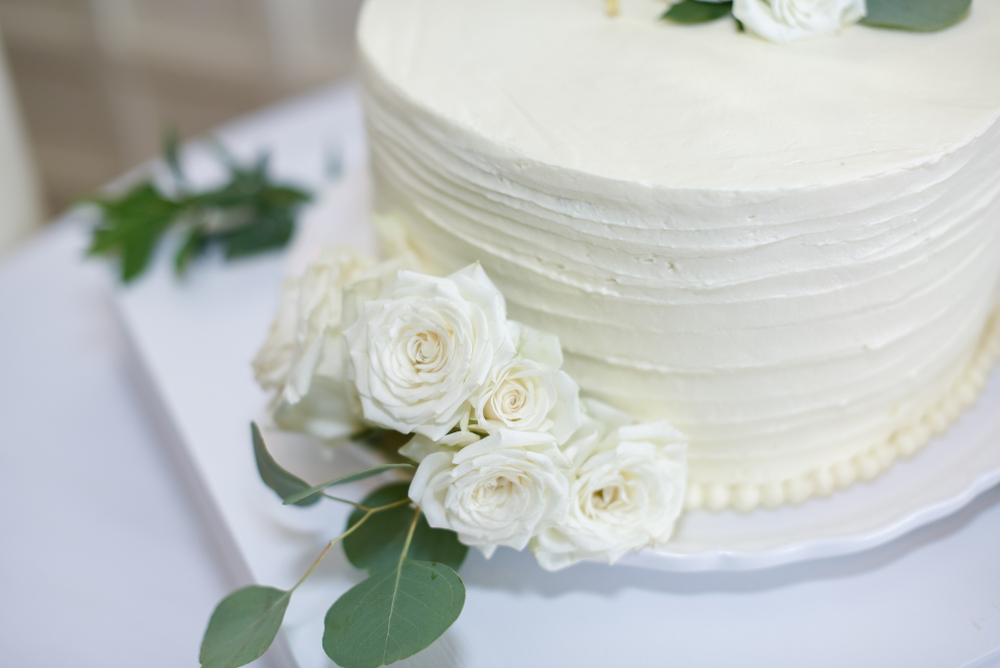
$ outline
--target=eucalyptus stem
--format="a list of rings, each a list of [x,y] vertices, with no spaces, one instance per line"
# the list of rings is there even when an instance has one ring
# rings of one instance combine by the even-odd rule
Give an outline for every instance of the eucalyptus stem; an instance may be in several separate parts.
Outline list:
[[[406,558],[415,530],[421,510],[418,506],[415,511],[400,557],[399,565],[398,566],[397,579],[403,563]]]
[[[289,592],[295,591],[325,558],[333,546],[342,536],[336,539],[331,540],[314,563],[291,589]]]
[[[366,513],[346,531],[330,541],[306,572],[289,592],[295,591],[312,573],[326,557],[332,547],[352,534],[370,517],[380,511],[410,503],[410,499],[402,499],[374,508],[370,508],[346,499],[338,499],[334,495],[329,498],[356,506]],[[405,557],[410,548],[410,541],[413,537],[413,531],[417,524],[417,519],[420,515],[420,509],[417,507],[417,513],[413,518],[413,523],[410,527],[410,532],[406,537],[406,544],[403,548],[403,556]]]
[[[367,512],[377,512],[409,503],[410,503],[410,499],[403,499],[399,501],[373,508],[368,507],[356,502],[326,494],[324,492],[323,497],[351,505],[360,510]]]
[[[372,513],[407,504],[411,503],[411,499],[408,498],[380,506],[373,508],[367,508],[361,505],[361,508]]]
[[[366,511],[362,518],[343,533],[330,541],[314,563],[291,589],[289,593],[296,590],[312,573],[325,558],[334,545],[348,536],[356,530],[371,516],[377,512],[401,505],[410,503],[410,499],[405,499],[374,508],[367,508],[358,504],[353,504]],[[404,556],[408,550],[416,522],[416,517],[415,517],[405,544],[404,551]],[[419,515],[419,508],[416,513]]]
[[[357,502],[323,493],[323,496],[328,499],[351,505],[358,509],[365,511],[369,509],[368,508]]]

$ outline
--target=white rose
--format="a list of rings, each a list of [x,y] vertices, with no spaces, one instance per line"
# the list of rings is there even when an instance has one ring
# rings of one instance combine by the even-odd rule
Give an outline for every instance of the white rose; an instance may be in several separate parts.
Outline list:
[[[862,19],[867,13],[865,0],[734,0],[733,13],[747,30],[766,40],[779,43],[786,43],[806,38],[832,35]]]
[[[488,558],[500,544],[521,550],[537,532],[565,520],[569,483],[564,471],[567,462],[549,434],[500,429],[496,432],[455,452],[441,451],[426,455],[419,465],[409,490],[410,498],[421,508],[431,526],[455,531],[463,543],[478,547]]]
[[[252,364],[257,382],[265,390],[282,390],[287,380],[296,348],[296,334],[300,281],[297,277],[283,280],[278,312],[271,324],[267,338],[253,359]]]
[[[564,449],[574,462],[575,472],[571,479],[566,521],[540,533],[532,542],[532,550],[543,567],[554,571],[586,558],[612,563],[628,551],[664,544],[672,535],[675,522],[681,511],[685,492],[687,439],[665,421],[633,424],[627,415],[595,401],[586,401],[586,410],[590,418]]]
[[[580,426],[579,387],[565,372],[548,369],[531,360],[519,356],[509,362],[493,369],[489,379],[471,400],[474,417],[478,426],[490,432],[502,427],[515,430],[550,432],[558,444],[564,443]]]
[[[468,411],[467,401],[488,378],[491,370],[513,358],[515,353],[506,322],[506,311],[503,297],[477,263],[443,279],[403,270],[380,298],[364,304],[356,322],[344,332],[349,354],[349,376],[356,386],[365,418],[378,425],[405,433],[421,434],[438,441],[453,428]]]
[[[323,248],[316,261],[309,264],[301,277],[284,281],[279,310],[266,341],[253,361],[256,377],[262,387],[279,391],[271,408],[276,425],[284,429],[312,434],[322,438],[338,438],[359,430],[362,426],[351,407],[346,371],[345,351],[341,334],[342,308],[342,289],[358,281],[388,283],[398,270],[396,263],[391,262],[378,264],[372,259],[350,248]]]
[[[493,431],[501,427],[518,430],[551,432],[558,444],[562,444],[579,428],[582,418],[580,410],[578,385],[565,373],[559,370],[563,361],[561,345],[557,336],[548,334],[514,321],[508,321],[508,326],[518,357],[493,369],[489,379],[471,399],[472,415],[478,426],[487,431]]]

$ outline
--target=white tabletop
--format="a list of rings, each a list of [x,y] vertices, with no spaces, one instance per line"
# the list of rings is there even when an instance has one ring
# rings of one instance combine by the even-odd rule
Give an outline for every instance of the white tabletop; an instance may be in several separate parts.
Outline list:
[[[167,449],[153,410],[139,399],[127,343],[110,305],[110,278],[104,266],[80,261],[86,237],[80,220],[66,219],[0,264],[0,572],[0,666],[52,667],[196,666],[201,633],[214,605],[236,584],[199,520],[202,516]],[[747,573],[686,574],[584,564],[556,574],[545,573],[523,555],[501,550],[490,562],[472,554],[461,573],[470,590],[453,654],[455,666],[614,666],[619,655],[631,666],[773,666],[797,658],[800,666],[946,666],[976,668],[1000,665],[1000,489],[993,489],[956,514],[875,550],[852,556]],[[302,132],[307,120],[334,119],[343,96],[323,92],[241,122],[238,133],[244,142],[265,146]]]

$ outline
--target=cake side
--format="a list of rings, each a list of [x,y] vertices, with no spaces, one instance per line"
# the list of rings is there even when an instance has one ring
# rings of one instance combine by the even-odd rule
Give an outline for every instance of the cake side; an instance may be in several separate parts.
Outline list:
[[[990,372],[1000,359],[1000,311],[996,311],[991,317],[969,362],[944,393],[916,420],[897,428],[883,441],[879,441],[849,457],[827,463],[789,478],[761,483],[729,484],[719,481],[693,479],[689,481],[685,505],[686,510],[708,509],[719,510],[729,507],[745,512],[760,506],[776,507],[786,503],[800,503],[814,496],[825,496],[859,481],[870,481],[887,470],[899,459],[911,456],[927,445],[931,438],[942,434],[976,401],[984,387]]]
[[[996,303],[1000,252],[1000,125],[993,122],[947,150],[857,178],[807,185],[782,183],[778,173],[769,188],[699,189],[606,178],[532,160],[510,144],[496,142],[416,101],[404,86],[389,79],[364,36],[368,10],[362,20],[363,83],[379,214],[404,226],[418,255],[443,274],[479,260],[507,297],[511,316],[559,335],[566,350],[566,367],[585,391],[644,418],[665,417],[690,436],[691,505],[750,507],[799,500],[885,468],[888,451],[906,452],[910,445],[886,447],[919,426],[971,367],[982,366],[980,339]]]

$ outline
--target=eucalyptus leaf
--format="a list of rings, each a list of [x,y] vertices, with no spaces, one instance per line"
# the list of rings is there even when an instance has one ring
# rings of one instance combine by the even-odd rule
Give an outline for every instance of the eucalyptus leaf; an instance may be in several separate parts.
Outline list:
[[[413,511],[407,504],[377,512],[369,517],[363,525],[344,539],[343,545],[346,556],[352,565],[373,573],[392,566],[399,560],[413,516]],[[468,553],[468,546],[459,542],[455,532],[430,527],[422,513],[414,530],[408,555],[415,560],[444,563],[457,572]],[[362,505],[373,508],[407,499],[409,482],[389,484],[374,491],[362,501]],[[363,518],[366,512],[356,508],[348,518],[348,528],[352,527]]]
[[[403,434],[397,431],[375,427],[350,435],[350,440],[365,446],[375,451],[383,460],[397,462],[409,462],[409,459],[399,454],[399,449],[413,438],[413,434]]]
[[[122,264],[121,277],[123,282],[129,282],[142,273],[150,261],[156,242],[173,221],[181,208],[178,203],[165,197],[149,182],[142,182],[117,199],[97,198],[89,200],[101,209],[102,221],[94,231],[88,254],[120,255]]]
[[[164,136],[164,159],[172,174],[177,187],[173,196],[167,197],[150,181],[143,182],[119,198],[98,197],[84,200],[100,207],[103,219],[94,231],[89,253],[121,256],[123,283],[132,280],[147,268],[159,241],[168,228],[180,222],[192,227],[175,256],[175,269],[179,275],[212,243],[221,245],[227,258],[236,258],[284,246],[291,239],[298,209],[311,198],[306,191],[273,183],[267,175],[268,162],[266,154],[250,167],[241,166],[222,147],[218,149],[230,171],[230,179],[219,188],[196,194],[189,193],[179,160],[180,147],[176,134],[171,132]]]
[[[936,31],[950,26],[961,20],[967,14],[972,0],[867,0],[867,13],[862,23],[872,26],[922,32]]]
[[[459,616],[465,602],[465,587],[456,572],[444,564],[411,560],[407,558],[373,575],[348,591],[335,602],[326,614],[323,647],[328,656],[342,668],[374,668],[411,656],[424,649],[444,633]]]
[[[262,656],[274,640],[279,630],[292,593],[274,588],[254,585],[237,590],[221,601],[213,613],[203,639],[199,657],[202,668],[236,668],[247,664]]]
[[[178,185],[186,184],[186,180],[180,165],[180,145],[179,136],[176,130],[172,128],[165,131],[163,137],[163,150],[164,160]]]
[[[284,501],[285,505],[291,504],[329,487],[362,480],[379,474],[389,470],[399,469],[412,470],[416,468],[411,464],[398,463],[390,464],[380,465],[352,473],[318,485],[289,496]]]
[[[272,210],[258,210],[250,223],[235,228],[219,235],[227,259],[239,258],[283,247],[290,239],[294,230],[294,218],[289,211],[276,209]]]
[[[178,275],[182,275],[190,264],[203,250],[208,239],[200,227],[194,227],[188,232],[184,242],[178,250],[175,256],[175,271]]]
[[[283,500],[301,492],[309,489],[309,484],[281,467],[268,452],[259,428],[256,423],[252,421],[251,425],[254,453],[259,473],[265,484],[279,495]],[[316,493],[298,499],[293,505],[308,506],[316,503],[322,498],[320,494]]]
[[[697,0],[685,0],[673,5],[660,18],[683,24],[695,24],[713,21],[732,13],[732,2],[716,2]]]

